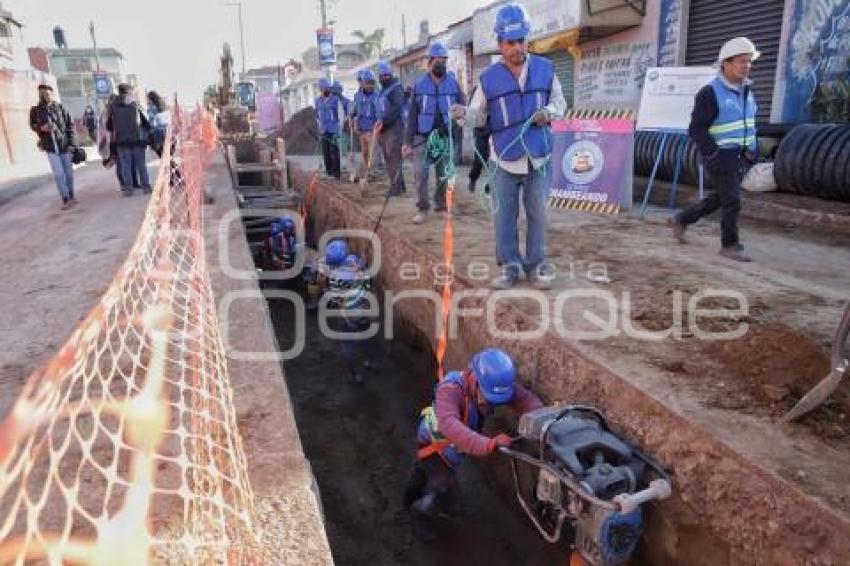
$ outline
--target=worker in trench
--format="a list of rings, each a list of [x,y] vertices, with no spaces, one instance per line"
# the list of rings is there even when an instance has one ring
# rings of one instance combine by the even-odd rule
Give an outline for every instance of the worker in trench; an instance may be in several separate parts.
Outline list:
[[[687,243],[685,234],[687,227],[721,208],[721,244],[720,255],[735,261],[750,262],[751,258],[745,251],[739,237],[738,220],[741,209],[741,181],[749,168],[755,163],[758,153],[755,121],[757,108],[749,77],[752,64],[760,55],[753,42],[744,37],[737,37],[728,41],[721,47],[718,58],[720,69],[716,78],[697,92],[688,133],[697,146],[716,191],[667,220],[680,244]]]
[[[344,240],[336,239],[329,242],[325,251],[324,271],[325,307],[332,313],[320,314],[327,323],[326,329],[341,335],[333,338],[338,341],[340,354],[344,362],[348,381],[355,384],[362,384],[364,379],[362,370],[375,371],[380,368],[377,362],[380,351],[377,342],[378,331],[371,336],[363,336],[377,323],[377,313],[371,310],[370,293],[371,283],[366,273],[368,269],[366,262],[356,254],[350,253],[347,245]]]
[[[494,29],[501,58],[482,72],[478,86],[468,108],[458,105],[452,107],[452,118],[463,122],[465,127],[479,128],[486,125],[491,134],[493,172],[489,183],[496,206],[494,218],[497,263],[502,266],[502,273],[492,281],[491,286],[497,289],[509,289],[526,275],[537,289],[550,289],[555,270],[545,259],[547,220],[547,200],[551,179],[549,163],[552,141],[548,126],[551,120],[563,116],[566,106],[561,85],[548,59],[528,53],[526,39],[531,30],[531,22],[524,8],[518,4],[511,3],[503,6],[496,12]],[[527,226],[525,258],[520,252],[517,221],[519,213],[520,193],[526,213]]]
[[[414,535],[425,541],[435,540],[441,523],[457,519],[459,512],[455,470],[465,455],[484,457],[494,452],[497,448],[511,446],[511,437],[502,433],[491,438],[481,433],[485,419],[499,406],[508,405],[519,415],[544,406],[537,396],[517,382],[514,363],[507,353],[499,349],[487,349],[475,354],[466,370],[450,372],[436,385],[433,403],[422,411],[417,440],[418,444],[417,459],[407,483],[404,495],[404,504],[409,511]]]

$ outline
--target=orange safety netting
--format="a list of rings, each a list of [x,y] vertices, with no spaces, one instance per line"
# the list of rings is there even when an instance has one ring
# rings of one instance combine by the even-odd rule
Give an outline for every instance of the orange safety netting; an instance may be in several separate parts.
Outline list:
[[[232,393],[204,251],[202,227],[203,170],[215,147],[215,128],[209,115],[199,108],[188,115],[175,108],[171,129],[149,205],[133,248],[99,303],[81,323],[55,357],[30,377],[17,401],[0,424],[0,564],[63,563],[129,566],[154,562],[203,564],[260,562],[253,497],[235,417]]]

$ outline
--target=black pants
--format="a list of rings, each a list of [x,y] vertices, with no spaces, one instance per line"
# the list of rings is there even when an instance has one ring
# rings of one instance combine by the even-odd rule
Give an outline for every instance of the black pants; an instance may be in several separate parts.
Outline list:
[[[338,179],[341,177],[340,150],[337,140],[337,135],[326,133],[322,134],[321,143],[325,169],[328,174]]]
[[[684,210],[677,216],[677,220],[685,227],[691,224],[721,208],[721,243],[723,247],[733,246],[739,243],[738,220],[741,209],[741,190],[740,183],[746,170],[745,161],[739,150],[730,150],[722,149],[714,159],[705,164],[715,191],[701,201]]]
[[[474,139],[475,143],[475,148],[476,154],[474,158],[472,166],[470,170],[469,177],[471,183],[475,183],[479,178],[486,163],[489,158],[489,151],[490,147],[489,140],[489,135],[480,135],[476,134]]]
[[[416,535],[421,538],[430,539],[437,535],[436,531],[446,518],[456,518],[459,514],[459,503],[457,482],[454,470],[445,463],[440,456],[435,454],[415,463],[407,482],[404,494],[404,506],[410,513],[411,523]]]

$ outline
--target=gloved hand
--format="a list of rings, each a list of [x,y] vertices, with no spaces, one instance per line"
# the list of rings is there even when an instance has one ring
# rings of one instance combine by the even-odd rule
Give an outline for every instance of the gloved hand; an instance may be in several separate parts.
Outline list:
[[[743,155],[744,159],[748,165],[752,165],[756,163],[758,156],[757,154],[749,150],[746,150]]]
[[[488,444],[488,452],[490,453],[494,452],[497,448],[502,447],[510,447],[512,443],[511,437],[503,433],[501,433],[491,438]]]
[[[373,128],[374,133],[376,134],[380,134],[383,128],[383,124],[382,120],[378,120],[375,124]]]
[[[542,126],[550,121],[549,111],[545,108],[542,108],[533,115],[532,119],[537,126]]]
[[[451,117],[455,120],[460,120],[466,118],[466,107],[462,105],[456,104],[450,108]]]

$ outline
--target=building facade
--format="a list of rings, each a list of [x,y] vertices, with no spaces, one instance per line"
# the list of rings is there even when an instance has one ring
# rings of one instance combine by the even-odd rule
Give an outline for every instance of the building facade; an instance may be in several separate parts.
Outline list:
[[[97,108],[98,100],[96,95],[93,74],[98,68],[109,75],[114,90],[121,82],[127,82],[135,88],[140,99],[144,99],[144,93],[139,92],[140,85],[137,75],[125,74],[123,54],[113,48],[98,48],[97,53],[91,48],[58,48],[46,50],[50,70],[56,77],[59,93],[64,105],[74,119],[81,119],[87,105]]]

